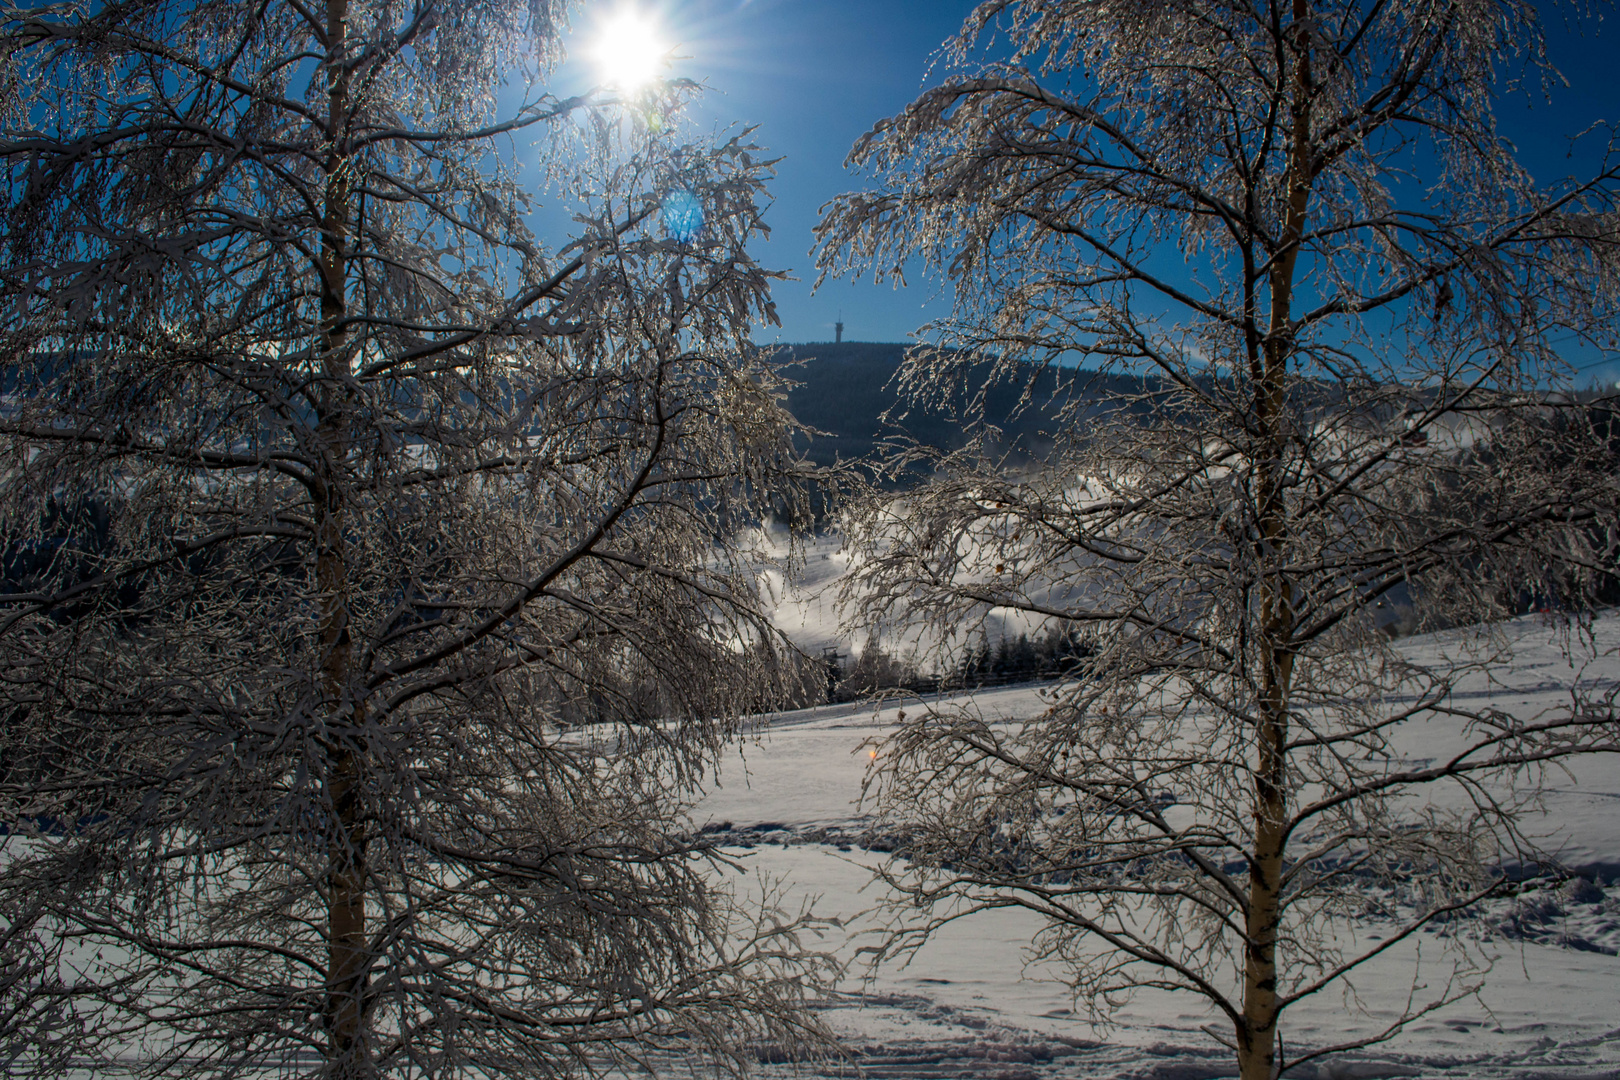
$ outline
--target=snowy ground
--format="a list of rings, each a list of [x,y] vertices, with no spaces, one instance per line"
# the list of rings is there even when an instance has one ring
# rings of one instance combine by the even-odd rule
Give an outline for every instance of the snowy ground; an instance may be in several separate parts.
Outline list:
[[[1115,1016],[1114,1030],[1099,1032],[1077,1017],[1055,971],[1027,969],[1022,952],[1036,925],[1027,913],[1000,911],[957,922],[903,967],[862,968],[856,954],[875,925],[869,911],[880,898],[871,869],[892,856],[869,833],[858,802],[871,750],[866,741],[883,736],[903,702],[876,710],[870,705],[825,706],[776,717],[726,765],[718,785],[699,806],[698,820],[721,834],[749,873],[785,882],[791,901],[815,896],[817,913],[839,917],[845,930],[828,942],[855,964],[844,1004],[827,1013],[866,1075],[885,1080],[967,1077],[1001,1080],[1109,1078],[1191,1080],[1236,1075],[1228,1054],[1199,1029],[1217,1019],[1192,1000],[1145,993]],[[1426,1017],[1378,1048],[1304,1065],[1294,1076],[1314,1077],[1620,1078],[1620,881],[1620,841],[1620,759],[1583,760],[1553,786],[1536,830],[1585,881],[1532,889],[1493,908],[1487,943],[1497,959],[1483,994]],[[1578,670],[1567,660],[1547,628],[1531,618],[1509,626],[1514,662],[1458,691],[1526,717],[1566,702],[1573,683],[1603,686],[1620,678],[1620,616],[1608,616],[1596,625],[1596,659]],[[1286,1016],[1283,1037],[1288,1048],[1336,1043],[1383,1025],[1414,979],[1438,978],[1447,940],[1427,936],[1414,947],[1383,958],[1361,978],[1365,1011],[1350,1010],[1338,995],[1296,1005]],[[1017,719],[1041,708],[1036,687],[1010,687],[977,695],[984,712]],[[1448,645],[1438,637],[1411,639],[1401,647],[1418,660]],[[1431,729],[1413,735],[1428,741],[1445,733]]]

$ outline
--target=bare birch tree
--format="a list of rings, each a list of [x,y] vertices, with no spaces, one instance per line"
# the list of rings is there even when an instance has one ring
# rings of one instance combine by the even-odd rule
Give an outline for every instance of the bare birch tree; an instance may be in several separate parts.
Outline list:
[[[542,89],[559,56],[565,6],[551,0],[135,0],[7,6],[0,16],[4,197],[0,525],[7,582],[0,603],[3,980],[10,1071],[127,1069],[152,1075],[468,1076],[581,1074],[668,1050],[736,1066],[749,1039],[799,1040],[814,1028],[799,1007],[823,972],[794,919],[732,902],[689,834],[683,807],[746,708],[770,700],[776,650],[747,554],[730,538],[761,498],[796,499],[797,467],[773,374],[747,346],[753,322],[772,319],[767,273],[750,258],[769,167],[745,134],[719,145],[684,141],[678,112],[693,86],[669,81],[633,97],[559,100]],[[530,231],[535,197],[574,233],[555,245]]]
[[[824,273],[901,274],[911,259],[950,282],[955,302],[902,372],[913,397],[942,396],[965,362],[994,357],[1005,378],[1080,358],[1116,372],[1089,389],[1081,371],[1059,447],[1041,474],[1011,478],[977,455],[904,453],[895,464],[932,467],[930,484],[868,502],[853,520],[861,614],[949,635],[993,612],[1018,612],[1087,634],[1096,650],[1041,714],[1020,724],[992,724],[969,708],[917,710],[887,741],[873,782],[882,817],[908,837],[909,870],[894,880],[926,915],[890,943],[904,949],[963,911],[1018,904],[1046,917],[1035,953],[1067,962],[1076,993],[1100,1016],[1135,987],[1199,994],[1218,1012],[1245,1080],[1269,1080],[1288,1065],[1345,1047],[1310,1047],[1283,1061],[1278,1022],[1297,1001],[1350,986],[1360,965],[1491,894],[1506,862],[1551,864],[1520,826],[1545,767],[1575,754],[1616,749],[1612,688],[1599,687],[1556,714],[1518,717],[1452,694],[1461,679],[1510,660],[1494,624],[1532,597],[1580,617],[1616,572],[1615,405],[1554,392],[1570,375],[1559,348],[1613,347],[1620,225],[1612,132],[1593,178],[1538,187],[1494,128],[1492,101],[1510,83],[1534,93],[1553,79],[1533,6],[1508,0],[1281,0],[1268,4],[1158,0],[994,0],[980,6],[945,52],[949,77],[861,139],[850,156],[876,183],[833,203],[820,224]],[[1417,666],[1389,644],[1379,606],[1411,603],[1419,629],[1469,627],[1437,664]],[[1474,986],[1468,958],[1404,1005],[1380,1039]],[[1381,918],[1378,941],[1356,933],[1370,913]]]

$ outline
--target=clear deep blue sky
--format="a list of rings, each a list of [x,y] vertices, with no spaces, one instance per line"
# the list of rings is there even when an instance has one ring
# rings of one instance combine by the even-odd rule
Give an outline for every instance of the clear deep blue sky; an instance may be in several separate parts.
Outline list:
[[[682,57],[674,71],[712,87],[702,107],[712,122],[735,121],[758,125],[757,140],[781,158],[768,217],[774,236],[761,252],[762,262],[798,277],[776,288],[783,342],[831,341],[834,322],[842,311],[846,340],[900,341],[943,306],[939,282],[915,281],[906,289],[836,280],[812,294],[811,230],[823,202],[861,182],[842,168],[850,145],[877,120],[900,110],[925,84],[932,55],[974,6],[969,0],[643,0],[639,8],[654,13]],[[1504,133],[1519,146],[1521,159],[1542,182],[1559,179],[1584,163],[1567,159],[1568,138],[1598,119],[1620,121],[1620,15],[1611,8],[1605,24],[1583,23],[1584,37],[1568,31],[1563,13],[1547,4],[1544,9],[1551,55],[1570,83],[1548,102],[1511,98],[1498,102],[1498,116]],[[1593,375],[1620,376],[1620,363],[1594,368]],[[576,21],[580,35],[589,31],[590,9]]]

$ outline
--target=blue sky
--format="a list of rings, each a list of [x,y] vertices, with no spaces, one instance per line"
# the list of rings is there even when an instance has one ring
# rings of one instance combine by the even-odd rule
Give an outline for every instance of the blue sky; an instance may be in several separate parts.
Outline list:
[[[783,342],[831,341],[834,322],[842,312],[846,340],[900,341],[943,306],[939,282],[915,281],[907,289],[838,280],[813,293],[812,230],[822,203],[861,182],[842,168],[849,146],[877,120],[897,112],[923,88],[933,54],[975,5],[962,0],[644,0],[683,55],[675,71],[712,87],[702,106],[709,123],[740,122],[759,125],[756,140],[783,158],[772,190],[776,201],[768,216],[774,235],[761,252],[761,260],[798,278],[776,288]],[[1593,162],[1568,159],[1568,138],[1600,118],[1620,122],[1620,97],[1615,73],[1620,64],[1620,12],[1604,25],[1585,24],[1585,37],[1571,32],[1558,8],[1545,7],[1550,53],[1570,83],[1548,101],[1507,98],[1498,103],[1502,131],[1519,146],[1521,159],[1541,181],[1553,181]],[[582,36],[592,23],[589,9],[575,23]]]

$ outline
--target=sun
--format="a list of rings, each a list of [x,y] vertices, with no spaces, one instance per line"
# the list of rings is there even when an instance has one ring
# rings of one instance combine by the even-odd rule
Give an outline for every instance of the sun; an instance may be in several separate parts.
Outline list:
[[[654,21],[642,12],[626,7],[602,22],[589,53],[601,74],[605,84],[626,92],[638,90],[659,78],[666,64],[670,47],[660,38]]]

